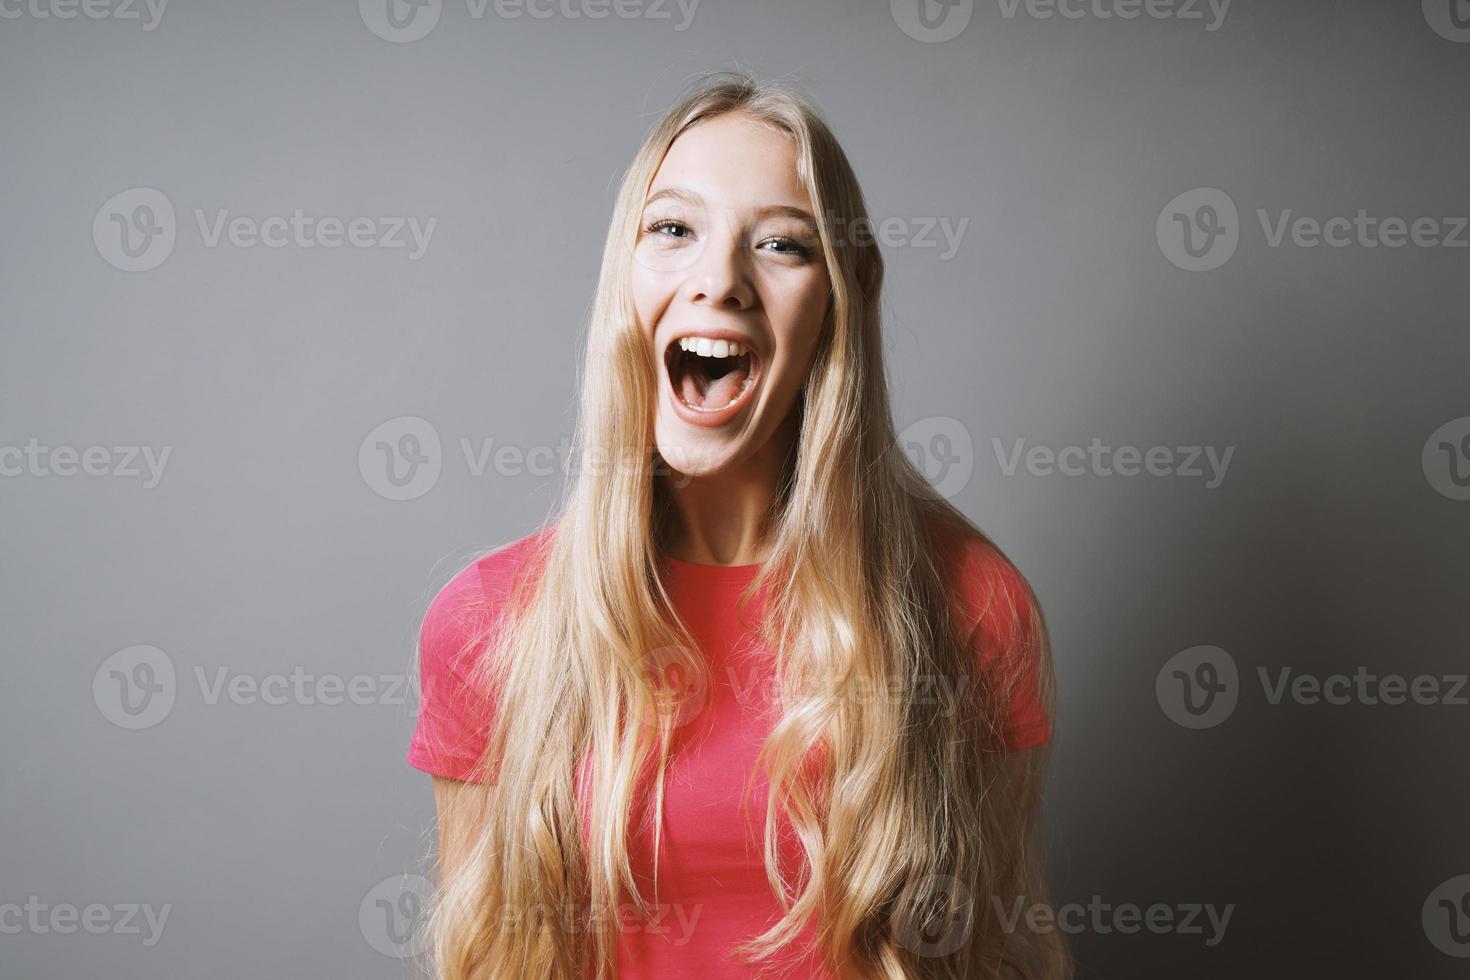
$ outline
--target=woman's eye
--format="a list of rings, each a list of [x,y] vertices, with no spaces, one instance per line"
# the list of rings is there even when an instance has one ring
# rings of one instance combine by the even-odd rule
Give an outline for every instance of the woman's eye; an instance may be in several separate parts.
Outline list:
[[[784,237],[775,237],[761,242],[762,246],[769,245],[780,246],[772,250],[782,254],[804,257],[809,254],[809,249],[805,246],[790,238]]]
[[[650,224],[645,228],[645,232],[651,234],[662,234],[666,237],[681,238],[692,235],[692,231],[685,223],[672,219],[660,219]],[[673,234],[674,230],[681,233]]]
[[[656,238],[663,238],[675,241],[691,240],[694,236],[693,229],[684,222],[677,219],[665,218],[653,221],[644,228],[644,233]],[[767,250],[778,254],[801,258],[809,257],[812,249],[787,236],[774,236],[760,242],[757,248]]]

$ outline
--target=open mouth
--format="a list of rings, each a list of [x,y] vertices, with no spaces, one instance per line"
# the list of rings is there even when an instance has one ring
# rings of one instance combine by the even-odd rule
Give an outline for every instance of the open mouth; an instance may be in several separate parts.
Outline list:
[[[735,408],[746,400],[759,375],[759,360],[749,346],[734,341],[712,340],[706,337],[686,336],[671,342],[665,352],[665,363],[674,395],[686,407],[696,412],[721,413]]]

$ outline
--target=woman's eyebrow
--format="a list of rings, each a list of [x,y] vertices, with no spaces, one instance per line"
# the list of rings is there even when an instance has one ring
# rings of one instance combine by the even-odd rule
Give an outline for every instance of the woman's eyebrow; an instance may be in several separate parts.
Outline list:
[[[757,209],[756,215],[761,218],[774,215],[789,217],[807,225],[814,236],[818,233],[817,224],[811,214],[802,208],[790,205],[773,205]]]
[[[702,204],[702,199],[698,194],[679,188],[666,188],[658,191],[646,198],[644,205],[645,209],[656,202],[666,198],[672,199],[691,206],[696,206]]]
[[[817,235],[817,224],[812,215],[802,208],[792,205],[770,205],[755,209],[754,214],[758,219],[773,216],[786,216],[802,222],[807,225],[813,235]],[[682,188],[664,188],[649,196],[645,201],[644,209],[663,199],[671,199],[690,206],[702,206],[703,200],[700,195]]]

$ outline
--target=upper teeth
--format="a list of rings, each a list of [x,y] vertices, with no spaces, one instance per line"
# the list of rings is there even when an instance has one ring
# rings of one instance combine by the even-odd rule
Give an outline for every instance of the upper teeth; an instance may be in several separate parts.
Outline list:
[[[722,340],[713,340],[701,337],[680,337],[678,343],[680,348],[704,357],[736,357],[744,355],[748,350],[741,344],[733,341]]]

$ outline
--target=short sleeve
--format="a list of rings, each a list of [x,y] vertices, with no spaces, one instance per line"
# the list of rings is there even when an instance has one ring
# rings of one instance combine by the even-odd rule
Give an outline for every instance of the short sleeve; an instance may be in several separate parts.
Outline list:
[[[418,649],[419,677],[419,711],[405,760],[413,767],[429,774],[465,781],[481,781],[480,765],[495,714],[496,697],[475,672],[506,616],[523,546],[519,541],[462,569],[430,602],[421,625]]]
[[[990,695],[986,700],[1000,716],[993,721],[999,746],[1007,752],[1039,747],[1050,740],[1052,727],[1043,696],[1041,680],[1046,652],[1045,628],[1033,592],[1023,576],[994,546],[980,538],[964,541],[958,575],[968,617],[969,643],[976,656],[981,683]]]

